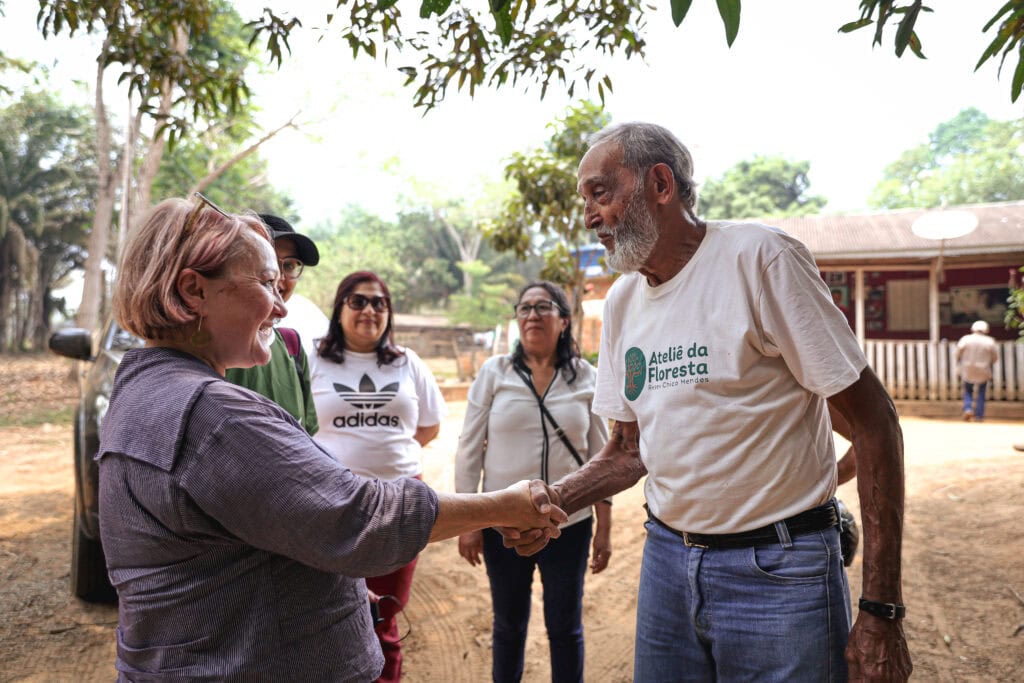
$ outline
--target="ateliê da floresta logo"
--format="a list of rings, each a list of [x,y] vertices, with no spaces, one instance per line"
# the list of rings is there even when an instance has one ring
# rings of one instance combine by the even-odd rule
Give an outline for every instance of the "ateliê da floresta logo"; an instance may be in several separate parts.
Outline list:
[[[688,346],[676,345],[660,351],[651,351],[649,355],[639,348],[632,347],[626,351],[624,358],[625,375],[624,380],[624,396],[631,401],[636,400],[646,388],[650,390],[658,390],[683,385],[708,383],[708,347],[694,342]]]
[[[333,419],[333,424],[336,428],[357,427],[399,427],[400,418],[396,415],[382,415],[377,411],[392,401],[400,387],[398,382],[388,384],[378,389],[372,379],[367,374],[363,374],[360,380],[358,389],[354,389],[343,384],[335,382],[333,386],[339,397],[357,409],[357,413],[350,415],[338,416]],[[368,413],[362,411],[375,411]]]

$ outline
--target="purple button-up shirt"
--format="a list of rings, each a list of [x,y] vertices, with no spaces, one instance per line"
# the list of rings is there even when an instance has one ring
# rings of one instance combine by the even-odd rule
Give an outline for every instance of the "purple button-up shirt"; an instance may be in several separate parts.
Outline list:
[[[437,495],[415,478],[384,482],[357,477],[320,449],[290,415],[267,399],[227,382],[198,359],[166,348],[128,350],[121,362],[101,432],[99,523],[109,574],[119,596],[117,667],[121,680],[212,679],[370,681],[377,677],[384,663],[368,614],[364,576],[383,575],[410,562],[426,543],[437,515]]]

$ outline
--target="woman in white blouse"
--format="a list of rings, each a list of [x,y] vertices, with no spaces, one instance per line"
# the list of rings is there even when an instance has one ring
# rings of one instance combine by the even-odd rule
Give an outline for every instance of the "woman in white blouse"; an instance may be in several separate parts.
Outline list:
[[[511,355],[491,357],[482,367],[469,392],[467,410],[456,458],[456,492],[477,492],[490,491],[524,479],[542,479],[550,484],[579,468],[602,448],[609,437],[605,421],[590,411],[597,370],[581,358],[571,334],[571,312],[564,292],[557,285],[544,281],[528,284],[520,293],[515,309],[521,340]],[[539,567],[543,589],[544,615],[549,641],[553,682],[583,681],[584,645],[582,623],[583,585],[591,542],[593,546],[592,572],[606,569],[611,552],[610,537],[610,500],[594,506],[597,525],[594,531],[591,508],[572,514],[558,538],[532,557],[523,557],[503,546],[501,535],[492,528],[459,536],[459,554],[472,565],[478,564],[482,553],[490,582],[493,605],[493,681],[519,681],[522,676],[534,567]]]

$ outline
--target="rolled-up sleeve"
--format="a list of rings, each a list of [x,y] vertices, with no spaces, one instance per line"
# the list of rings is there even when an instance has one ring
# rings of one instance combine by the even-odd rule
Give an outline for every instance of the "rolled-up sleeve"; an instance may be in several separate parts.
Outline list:
[[[438,497],[429,487],[414,478],[386,482],[359,477],[330,457],[306,434],[254,401],[235,401],[226,412],[223,403],[203,397],[192,412],[193,428],[183,447],[192,456],[183,459],[179,483],[194,505],[181,505],[183,528],[201,530],[207,522],[197,519],[193,525],[187,517],[197,509],[219,523],[225,530],[255,547],[286,556],[314,568],[356,577],[386,574],[410,562],[427,543],[437,515]]]
[[[467,405],[462,430],[459,439],[455,462],[455,490],[459,493],[474,493],[479,490],[481,475],[483,469],[491,407],[494,399],[495,385],[498,380],[499,357],[493,357],[483,364],[467,395]]]

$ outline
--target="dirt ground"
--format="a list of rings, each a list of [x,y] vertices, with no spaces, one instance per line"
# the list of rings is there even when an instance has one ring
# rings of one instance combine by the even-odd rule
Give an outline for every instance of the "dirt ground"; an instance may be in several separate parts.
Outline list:
[[[904,550],[904,597],[909,610],[905,626],[915,667],[915,681],[1024,681],[1024,628],[1015,636],[1024,619],[1024,573],[1021,534],[1024,505],[1024,453],[1013,451],[1012,444],[1024,441],[1024,423],[992,421],[981,424],[904,417],[902,424],[906,443],[907,505]],[[0,355],[0,681],[109,681],[114,675],[116,608],[85,604],[68,595],[72,493],[70,406],[76,401],[76,387],[68,379],[70,362],[45,356],[23,358]],[[403,627],[411,629],[406,641],[406,681],[489,681],[490,603],[485,572],[462,561],[453,540],[429,546],[422,555]],[[617,497],[614,508],[613,555],[608,571],[588,578],[584,609],[587,650],[586,681],[612,683],[631,680],[635,597],[643,539],[643,491],[639,485]],[[454,402],[439,438],[424,452],[425,480],[440,490],[452,489],[453,454],[466,404]],[[535,591],[524,681],[550,680],[539,587]],[[855,484],[846,484],[839,495],[855,513],[859,513]],[[851,592],[856,597],[860,589],[860,558],[850,568]]]

